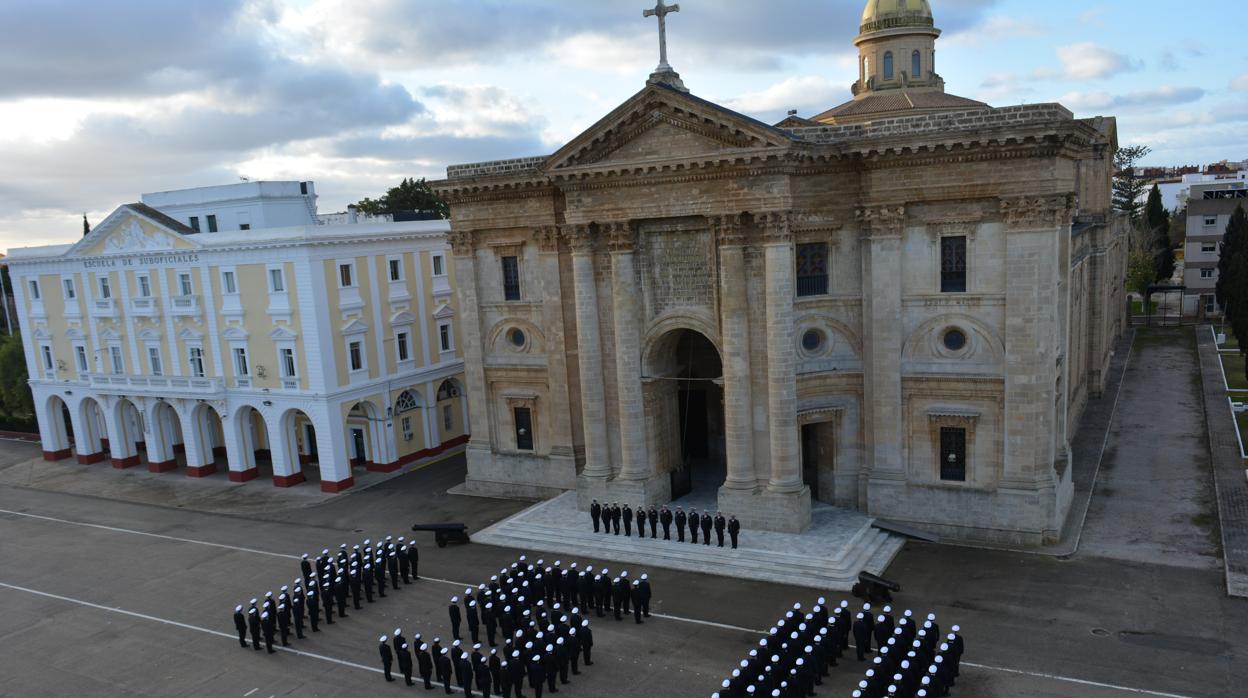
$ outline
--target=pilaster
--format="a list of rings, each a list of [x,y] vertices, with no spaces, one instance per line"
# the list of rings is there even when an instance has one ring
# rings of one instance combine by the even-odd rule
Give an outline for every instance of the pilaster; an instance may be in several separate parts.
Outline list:
[[[605,481],[612,475],[608,444],[601,336],[599,324],[597,290],[594,269],[594,242],[589,225],[566,225],[561,231],[571,249],[573,270],[577,341],[585,462],[580,478]],[[578,485],[578,492],[587,492],[586,484]]]
[[[715,216],[710,221],[719,245],[721,312],[727,475],[724,487],[730,490],[754,491],[758,485],[753,456],[753,406],[751,389],[748,306],[745,260],[745,238],[740,215]]]

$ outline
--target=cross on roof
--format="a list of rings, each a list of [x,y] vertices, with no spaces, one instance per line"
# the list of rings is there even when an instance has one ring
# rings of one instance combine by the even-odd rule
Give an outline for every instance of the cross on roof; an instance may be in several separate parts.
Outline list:
[[[680,11],[680,4],[666,5],[663,0],[659,0],[653,9],[647,9],[643,11],[643,17],[657,17],[659,29],[660,61],[656,73],[671,72],[671,67],[668,63],[667,58],[666,35],[666,15]]]

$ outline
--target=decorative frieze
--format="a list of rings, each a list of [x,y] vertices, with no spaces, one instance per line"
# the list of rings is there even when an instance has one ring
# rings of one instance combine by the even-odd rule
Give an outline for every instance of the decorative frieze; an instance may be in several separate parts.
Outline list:
[[[558,226],[549,225],[551,226],[540,226],[535,229],[533,233],[533,239],[541,252],[558,252],[560,232]]]
[[[632,253],[636,251],[637,241],[637,232],[629,222],[614,222],[600,225],[600,230],[607,241],[609,250],[613,253]]]
[[[1008,230],[1020,230],[1050,228],[1066,228],[1072,224],[1075,207],[1075,197],[1072,193],[1040,197],[1020,197],[1000,200],[1000,208],[1003,220]]]
[[[737,214],[709,216],[708,221],[719,246],[742,246],[746,244],[746,236],[742,226],[741,216]]]
[[[758,215],[755,220],[765,244],[790,243],[793,238],[791,227],[791,213],[787,211],[765,213]]]
[[[594,237],[591,230],[591,226],[587,224],[566,224],[559,226],[559,232],[573,253],[592,253],[594,248]]]

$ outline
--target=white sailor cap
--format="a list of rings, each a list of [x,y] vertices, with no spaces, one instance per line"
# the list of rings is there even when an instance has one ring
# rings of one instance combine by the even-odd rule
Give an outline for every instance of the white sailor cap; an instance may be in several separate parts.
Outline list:
[[[269,617],[269,615],[267,612],[260,614],[261,619],[264,619]]]
[[[238,605],[235,609],[236,612],[241,612],[242,608],[243,608],[242,605]]]
[[[553,645],[549,644],[545,648],[547,652],[549,652],[553,651],[554,647]]]
[[[948,651],[950,646],[946,643],[942,643],[940,646],[940,650],[943,652],[944,651]]]
[[[581,625],[584,627],[588,627],[589,625],[589,620],[585,619],[587,620],[582,620],[582,621]]]
[[[267,599],[272,597],[273,596],[273,592],[272,591],[268,591],[267,593],[266,591],[265,598]]]
[[[442,655],[448,654],[449,650],[447,648],[443,648],[441,652]]]
[[[304,553],[301,557],[302,559],[306,559],[309,557],[308,553]]]
[[[451,600],[452,603],[458,603],[459,599],[459,597],[457,596],[453,596]]]
[[[473,649],[476,650],[480,650],[481,646],[481,644],[480,643],[476,643],[473,645]]]
[[[952,625],[951,629],[953,633],[956,633],[960,631],[960,626],[958,625]]]
[[[461,645],[461,641],[459,640],[455,640],[452,644],[453,647],[457,647]]]
[[[564,639],[562,637],[558,637],[556,641],[556,644],[562,645],[564,643]]]
[[[329,552],[327,548],[322,550],[322,555],[328,555]]]
[[[382,635],[381,637],[380,635],[379,641],[384,643],[388,641],[388,637],[386,635]]]
[[[907,660],[902,660],[901,665],[900,663],[901,668],[906,669],[908,669],[911,663]]]
[[[428,644],[422,643],[419,648],[422,651],[427,651],[428,647]]]

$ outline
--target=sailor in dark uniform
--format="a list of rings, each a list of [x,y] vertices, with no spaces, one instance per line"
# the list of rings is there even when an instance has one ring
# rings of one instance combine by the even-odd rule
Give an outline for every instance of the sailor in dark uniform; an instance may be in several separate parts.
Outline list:
[[[594,533],[598,533],[600,529],[600,516],[603,509],[596,499],[593,499],[589,510],[593,526]]]

